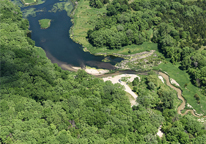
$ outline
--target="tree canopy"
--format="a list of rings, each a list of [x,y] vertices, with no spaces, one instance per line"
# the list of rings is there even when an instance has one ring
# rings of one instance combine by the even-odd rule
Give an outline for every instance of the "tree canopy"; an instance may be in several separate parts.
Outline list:
[[[71,72],[63,70],[56,64],[52,64],[45,54],[43,50],[34,46],[36,44],[29,37],[28,20],[22,18],[22,11],[10,1],[6,0],[0,1],[1,20],[0,27],[1,36],[0,34],[0,62],[1,68],[0,81],[1,87],[0,91],[1,95],[0,106],[1,117],[0,118],[1,124],[0,143],[53,143],[57,144],[76,143],[84,144],[91,143],[159,143],[167,143],[171,142],[188,143],[186,142],[200,143],[205,141],[205,130],[202,124],[190,116],[181,117],[176,114],[174,100],[177,98],[170,88],[164,86],[159,89],[156,75],[150,75],[141,82],[145,84],[153,83],[152,89],[138,89],[139,99],[138,98],[139,105],[131,108],[129,100],[120,84],[113,84],[109,81],[105,82],[103,80],[87,74],[85,71]],[[161,140],[157,138],[156,134],[161,123],[166,136]],[[136,85],[141,83],[136,82]]]

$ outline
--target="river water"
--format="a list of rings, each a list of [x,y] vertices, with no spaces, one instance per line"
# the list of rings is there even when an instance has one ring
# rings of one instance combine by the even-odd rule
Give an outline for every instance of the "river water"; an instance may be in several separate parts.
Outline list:
[[[48,58],[54,63],[58,63],[61,67],[61,63],[63,63],[69,65],[80,67],[84,67],[85,65],[98,68],[113,69],[114,69],[114,65],[122,60],[122,58],[114,57],[110,57],[108,58],[112,61],[108,62],[102,62],[102,60],[106,57],[102,56],[95,56],[91,54],[88,52],[84,52],[81,45],[78,44],[73,41],[69,36],[69,30],[73,24],[72,25],[71,19],[67,14],[66,10],[54,12],[49,12],[52,8],[55,3],[58,3],[62,1],[56,0],[47,0],[42,4],[24,7],[21,7],[22,12],[23,11],[35,8],[35,11],[43,10],[40,12],[36,12],[36,16],[29,15],[27,18],[29,20],[30,28],[28,28],[32,31],[31,36],[32,40],[34,40],[36,46],[43,48],[46,53]],[[44,18],[51,19],[51,23],[50,27],[46,29],[41,29],[38,20],[42,19],[46,19]]]

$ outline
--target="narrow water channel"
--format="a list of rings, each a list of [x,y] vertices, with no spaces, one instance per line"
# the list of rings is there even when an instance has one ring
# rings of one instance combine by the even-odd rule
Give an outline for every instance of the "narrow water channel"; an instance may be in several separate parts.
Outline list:
[[[62,63],[74,66],[80,67],[84,67],[85,65],[98,68],[113,69],[114,69],[114,65],[122,60],[122,58],[114,57],[110,57],[108,58],[112,61],[108,62],[101,62],[104,58],[104,56],[95,56],[89,53],[82,50],[82,46],[74,42],[69,36],[69,31],[72,25],[71,19],[68,15],[67,17],[67,13],[65,10],[61,11],[53,12],[49,12],[52,8],[55,3],[58,3],[62,1],[56,0],[46,0],[43,4],[24,7],[20,7],[22,11],[28,10],[35,7],[35,11],[43,10],[40,12],[36,12],[36,16],[29,15],[27,18],[29,20],[31,33],[31,38],[35,41],[35,45],[44,49],[46,53],[48,58],[54,63]],[[46,19],[44,18],[51,19],[51,23],[50,27],[46,29],[41,29],[38,20],[42,19]]]

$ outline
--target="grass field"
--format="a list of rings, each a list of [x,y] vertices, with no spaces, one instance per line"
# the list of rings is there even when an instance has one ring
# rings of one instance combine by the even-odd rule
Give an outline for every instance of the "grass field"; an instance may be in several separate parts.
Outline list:
[[[161,68],[161,69],[169,74],[170,78],[173,78],[179,84],[183,91],[183,96],[186,100],[199,114],[202,113],[205,115],[206,115],[206,97],[203,95],[201,93],[199,88],[195,86],[190,82],[190,78],[186,71],[183,71],[178,68],[180,66],[178,65],[174,65],[169,62],[166,64],[162,63],[158,66],[153,68]],[[194,95],[197,93],[200,97],[200,103],[199,105],[194,97]],[[187,86],[185,89],[184,85],[187,84]]]
[[[48,29],[46,28],[50,27],[51,20],[49,19],[42,19],[38,21],[40,22],[39,23],[42,29]]]
[[[25,4],[31,4],[36,2],[36,0],[23,0]]]
[[[145,42],[141,45],[130,45],[120,48],[122,49],[117,49],[109,50],[105,47],[106,48],[99,48],[91,47],[93,46],[86,48],[90,51],[95,54],[99,54],[103,53],[107,55],[110,55],[115,53],[118,54],[116,53],[120,54],[127,55],[143,52],[144,51],[157,50],[157,44],[155,43],[149,42]],[[130,53],[129,51],[130,49]]]
[[[99,9],[93,8],[89,6],[89,1],[80,0],[78,3],[78,5],[75,11],[75,13],[72,20],[74,24],[73,28],[72,26],[72,31],[70,31],[70,37],[76,42],[83,45],[83,46],[88,48],[91,47],[90,43],[88,42],[86,38],[87,34],[87,31],[94,28],[97,20],[103,13],[106,13],[106,7],[101,8]]]

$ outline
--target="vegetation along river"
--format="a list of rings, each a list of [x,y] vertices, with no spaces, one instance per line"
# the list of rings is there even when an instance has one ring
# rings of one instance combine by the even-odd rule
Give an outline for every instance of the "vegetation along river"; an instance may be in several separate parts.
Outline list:
[[[28,28],[32,31],[31,35],[31,39],[35,41],[35,45],[44,49],[46,53],[48,58],[54,63],[58,63],[58,65],[65,64],[70,66],[85,67],[85,65],[92,67],[98,68],[111,69],[115,69],[114,65],[122,60],[122,58],[114,57],[111,56],[107,58],[111,61],[109,62],[105,62],[101,61],[106,57],[102,56],[95,56],[91,54],[88,52],[84,52],[81,45],[74,42],[69,36],[69,31],[72,25],[71,18],[68,16],[66,11],[64,10],[53,12],[51,12],[53,7],[56,3],[61,3],[61,1],[57,0],[46,0],[43,4],[27,6],[28,7],[21,7],[22,12],[26,15],[28,20],[29,20],[30,28]],[[49,28],[45,29],[41,29],[41,28],[38,21],[41,19],[51,19],[51,24]],[[32,15],[31,13],[32,9],[34,11]]]
[[[115,69],[114,65],[124,59],[115,57],[107,57],[111,62],[103,62],[104,56],[95,56],[89,53],[82,50],[82,46],[74,42],[69,36],[69,31],[72,25],[71,19],[68,15],[68,11],[62,10],[60,11],[56,10],[55,12],[53,11],[54,5],[62,2],[58,0],[47,0],[43,3],[38,5],[33,5],[25,7],[22,6],[21,9],[25,16],[29,21],[31,33],[31,38],[35,41],[35,45],[44,49],[48,58],[54,63],[56,63],[60,66],[64,65],[63,69],[67,69],[71,66],[82,67],[89,66],[97,68],[102,68],[112,70],[110,69]],[[185,100],[181,95],[181,90],[175,87],[170,84],[168,76],[162,73],[158,73],[166,79],[167,85],[176,90],[178,94],[178,98],[182,100],[182,104],[178,108],[178,113],[183,115],[189,112],[196,116],[192,110],[188,110],[183,114],[181,112],[184,108],[185,104]],[[147,72],[138,72],[127,70],[129,71],[119,71],[112,74],[107,74],[96,77],[103,77],[116,75],[124,73],[131,74],[147,74]],[[51,19],[51,26],[46,29],[41,29],[38,21],[42,19]],[[67,68],[64,68],[66,64]]]

